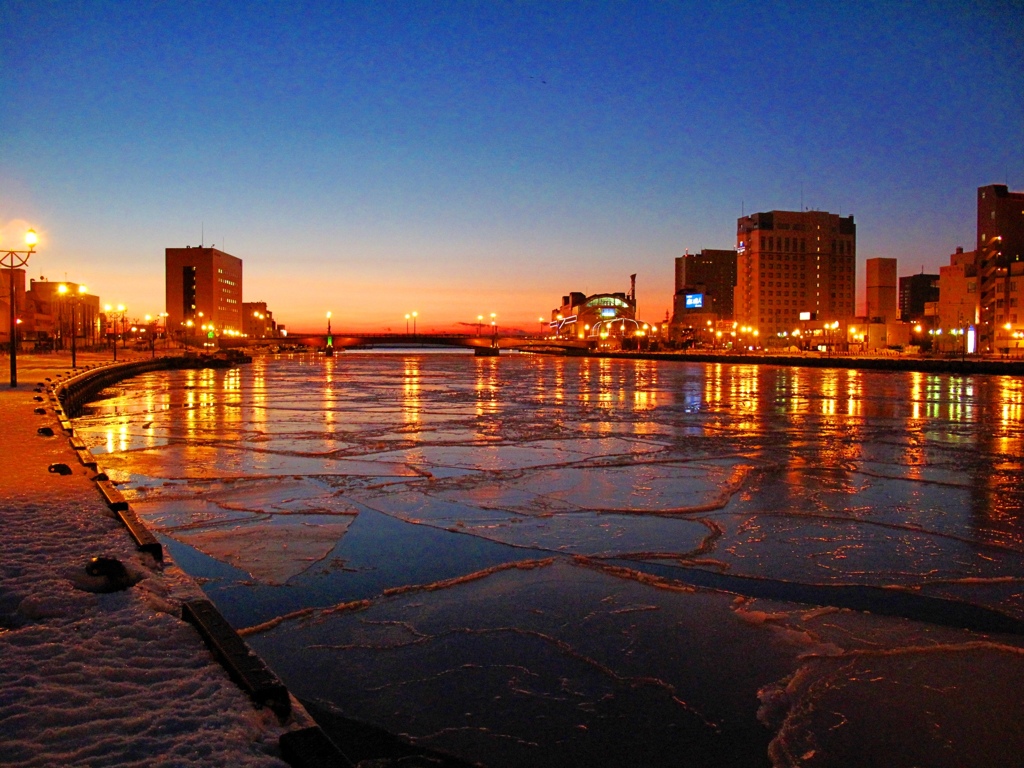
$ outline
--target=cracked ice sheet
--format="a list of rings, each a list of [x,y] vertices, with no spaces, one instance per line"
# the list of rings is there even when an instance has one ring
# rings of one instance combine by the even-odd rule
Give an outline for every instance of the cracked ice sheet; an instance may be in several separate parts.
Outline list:
[[[446,528],[521,547],[535,547],[554,551],[608,556],[636,552],[670,552],[683,556],[703,549],[708,536],[718,533],[718,527],[701,519],[682,518],[677,515],[716,509],[727,504],[746,476],[747,465],[724,462],[720,464],[658,464],[621,467],[548,468],[508,478],[488,476],[417,484],[405,491],[389,490],[375,494],[357,493],[352,496],[376,510],[410,521]]]
[[[669,546],[679,557],[700,550],[712,532],[703,521],[659,516],[629,516],[593,512],[547,513],[540,515],[517,515],[498,509],[483,509],[459,503],[433,499],[417,493],[393,493],[386,496],[362,499],[364,505],[399,519],[464,533],[513,546],[576,554],[611,557],[640,552],[662,552]]]
[[[123,482],[132,477],[183,478],[195,479],[220,478],[225,479],[247,475],[356,475],[376,477],[390,477],[395,476],[416,477],[417,473],[405,464],[370,460],[299,455],[283,452],[275,452],[238,445],[189,445],[185,448],[179,445],[165,451],[149,450],[115,454],[104,457],[104,465],[112,479]]]
[[[949,768],[1016,765],[1024,748],[1024,731],[1020,728],[1024,707],[1019,691],[1024,674],[1024,641],[1018,637],[970,633],[902,619],[884,620],[870,614],[827,608],[814,609],[776,601],[737,600],[737,617],[808,647],[793,673],[760,690],[761,708],[757,717],[776,733],[769,750],[773,764],[779,768],[912,768],[918,766]]]
[[[346,716],[368,719],[413,737],[418,743],[463,754],[491,766],[561,766],[566,764],[675,766],[681,753],[700,754],[702,766],[763,765],[770,734],[756,719],[758,689],[787,675],[795,664],[795,647],[779,635],[735,618],[730,596],[683,589],[651,589],[639,581],[560,561],[543,561],[530,570],[521,565],[470,579],[456,579],[429,592],[397,590],[363,610],[326,611],[287,620],[266,631],[248,634],[247,641],[292,683],[292,689],[299,697],[342,702]]]
[[[268,585],[281,585],[304,572],[330,555],[352,522],[354,516],[292,515],[282,518],[278,517],[270,520],[260,517],[247,521],[237,521],[229,527],[181,530],[166,534],[220,561],[246,572],[255,579]]]
[[[565,464],[597,457],[631,456],[638,457],[663,450],[663,446],[616,438],[590,438],[560,441],[556,440],[541,440],[518,443],[502,442],[468,445],[422,445],[411,448],[363,456],[363,458],[392,462],[445,467],[454,467],[485,471],[504,471],[550,465]]]

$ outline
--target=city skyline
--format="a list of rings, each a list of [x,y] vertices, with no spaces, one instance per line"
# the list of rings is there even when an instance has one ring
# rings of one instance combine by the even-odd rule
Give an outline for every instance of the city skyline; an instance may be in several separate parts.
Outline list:
[[[495,311],[501,323],[530,329],[568,292],[623,292],[636,272],[638,315],[659,322],[672,305],[674,259],[687,251],[733,246],[737,218],[760,211],[818,209],[856,218],[858,300],[863,303],[865,260],[878,257],[898,258],[901,275],[938,271],[956,247],[974,243],[975,189],[993,182],[1024,189],[1024,99],[1018,86],[1024,60],[1021,5],[1009,1],[965,9],[951,2],[927,8],[728,4],[709,9],[684,3],[619,5],[421,4],[278,5],[248,12],[226,3],[137,8],[101,2],[70,8],[15,2],[0,10],[9,39],[4,54],[0,209],[1,245],[17,241],[28,225],[42,237],[28,277],[83,282],[109,301],[123,301],[143,314],[164,311],[164,248],[210,244],[245,261],[245,302],[265,301],[288,328],[316,328],[329,309],[338,328],[401,328],[405,312],[418,311],[423,329],[454,326]]]

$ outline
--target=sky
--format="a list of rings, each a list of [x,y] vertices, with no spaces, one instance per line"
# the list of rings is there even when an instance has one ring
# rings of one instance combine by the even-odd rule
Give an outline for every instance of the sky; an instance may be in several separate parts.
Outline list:
[[[897,257],[900,275],[938,271],[958,245],[973,247],[977,186],[997,183],[1024,190],[1024,0],[830,3],[662,2],[55,2],[7,0],[0,8],[0,245],[18,243],[29,225],[42,236],[28,275],[84,283],[105,302],[124,302],[132,317],[164,311],[164,248],[206,243],[244,260],[243,300],[267,302],[276,319],[294,330],[318,330],[330,309],[335,330],[404,329],[404,314],[417,310],[420,330],[451,329],[494,311],[500,326],[532,330],[568,294],[626,291],[635,272],[639,317],[658,323],[672,306],[674,257],[705,248],[734,248],[736,219],[744,213],[809,207],[856,218],[860,293],[865,258]]]

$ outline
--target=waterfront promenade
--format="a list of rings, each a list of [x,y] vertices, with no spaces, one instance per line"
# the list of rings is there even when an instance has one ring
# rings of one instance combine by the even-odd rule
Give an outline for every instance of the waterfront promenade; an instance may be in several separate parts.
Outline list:
[[[160,564],[137,549],[125,528],[106,507],[91,477],[93,473],[79,463],[48,402],[35,401],[37,384],[70,371],[70,354],[18,356],[18,388],[9,388],[6,376],[0,391],[0,727],[0,761],[5,765],[32,766],[77,765],[167,765],[284,766],[277,741],[283,732],[311,725],[301,707],[283,726],[269,709],[258,709],[215,660],[193,627],[180,618],[182,602],[203,598],[196,584],[173,564]],[[114,557],[124,564],[131,588],[106,593],[110,580],[85,572],[91,557]],[[79,366],[100,362],[99,354],[78,353]],[[64,463],[73,470],[68,476],[47,471],[53,463]],[[40,426],[53,428],[53,437],[38,434]]]

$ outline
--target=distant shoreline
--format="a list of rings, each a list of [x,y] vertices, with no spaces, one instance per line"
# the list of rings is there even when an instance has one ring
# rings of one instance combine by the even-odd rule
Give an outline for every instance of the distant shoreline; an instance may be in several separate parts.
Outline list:
[[[688,353],[684,352],[599,352],[591,351],[582,353],[590,357],[617,359],[636,359],[662,361],[729,364],[734,365],[766,365],[792,367],[831,368],[901,372],[917,372],[933,374],[994,375],[1024,376],[1024,360],[899,357],[881,357],[794,355]]]

